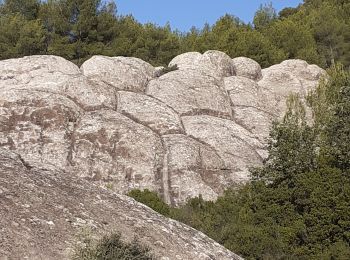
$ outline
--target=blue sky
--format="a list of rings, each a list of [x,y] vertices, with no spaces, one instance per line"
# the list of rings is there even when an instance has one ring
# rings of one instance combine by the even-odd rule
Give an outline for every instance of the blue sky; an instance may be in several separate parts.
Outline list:
[[[119,15],[120,14],[132,14],[136,19],[142,23],[151,22],[162,26],[168,21],[173,29],[178,29],[181,31],[187,31],[193,26],[202,28],[205,22],[212,24],[220,17],[227,13],[235,15],[246,22],[252,21],[255,12],[261,4],[272,2],[274,7],[279,11],[285,7],[295,7],[303,1],[299,0],[283,0],[267,1],[251,0],[116,0]]]

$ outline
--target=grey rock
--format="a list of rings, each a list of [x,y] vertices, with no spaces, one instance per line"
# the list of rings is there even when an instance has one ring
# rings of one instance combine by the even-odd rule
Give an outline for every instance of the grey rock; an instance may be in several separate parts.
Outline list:
[[[266,143],[272,121],[275,117],[272,108],[266,108],[266,102],[264,99],[264,93],[256,82],[251,79],[239,76],[233,76],[224,78],[224,85],[231,99],[233,108],[233,117],[234,121],[242,126],[246,129],[254,134],[261,142]]]
[[[99,82],[104,82],[114,87],[119,90],[128,90],[136,92],[143,92],[149,80],[155,76],[155,68],[148,63],[137,58],[121,57],[94,56],[85,62],[84,62],[81,68],[82,73],[90,79]]]
[[[163,157],[163,147],[160,137],[150,129],[112,110],[100,110],[87,113],[80,119],[76,126],[72,136],[73,142],[71,163],[74,167],[74,172],[80,176],[102,184],[113,183],[113,189],[124,194],[132,189],[143,189],[148,188],[155,191],[158,191],[160,175],[162,169]]]
[[[183,117],[183,121],[185,128],[186,134],[195,138],[209,145],[215,149],[225,163],[225,167],[230,173],[230,179],[227,183],[247,181],[249,177],[248,170],[249,166],[256,166],[260,164],[262,159],[258,151],[259,149],[263,149],[264,145],[251,133],[247,130],[233,121],[210,116],[189,116]]]
[[[118,91],[118,106],[117,111],[133,119],[133,120],[149,127],[154,131],[160,134],[183,133],[184,131],[182,127],[181,120],[178,114],[174,110],[174,109],[168,106],[164,103],[154,98],[144,95],[136,93],[123,91]]]
[[[184,135],[167,135],[163,138],[166,149],[166,154],[165,158],[167,167],[168,196],[164,196],[167,198],[167,202],[177,205],[182,203],[189,198],[202,195],[205,200],[216,200],[217,196],[223,192],[223,185],[220,184],[227,182],[226,181],[225,163],[213,148],[204,143]]]
[[[262,70],[263,78],[258,83],[261,88],[265,106],[267,110],[272,111],[278,117],[282,116],[286,109],[286,99],[290,93],[297,94],[302,98],[306,97],[309,91],[315,88],[322,77],[325,76],[325,71],[315,65],[308,65],[305,61],[299,60],[288,60],[281,63]]]
[[[197,52],[191,52],[182,54],[176,57],[169,63],[169,67],[177,65],[180,70],[194,70],[199,71],[204,74],[210,75],[214,77],[221,77],[230,76],[234,75],[234,70],[233,66],[232,61],[229,56],[222,52],[213,50],[211,50],[204,53],[203,55]]]
[[[26,160],[32,164],[39,162],[56,165],[65,168],[68,163],[67,159],[70,153],[70,137],[74,129],[74,122],[76,122],[83,112],[74,102],[61,95],[38,91],[22,90],[17,90],[13,89],[6,91],[2,89],[0,93],[0,147],[4,147],[8,149],[16,151],[22,155]]]
[[[175,65],[181,70],[197,68],[195,67],[201,62],[202,54],[198,52],[188,52],[179,55],[174,58],[170,62],[168,66],[171,67]]]
[[[160,100],[177,111],[181,115],[193,115],[202,113],[224,117],[231,117],[232,112],[229,98],[221,81],[220,81],[213,77],[195,70],[179,70],[171,72],[149,82],[146,93]]]
[[[98,109],[102,107],[114,108],[116,105],[115,94],[115,90],[102,82],[93,82],[82,75],[78,67],[72,63],[60,57],[47,55],[48,56],[33,56],[15,59],[0,61],[0,92],[4,93],[13,89],[17,90],[33,92],[33,91],[50,93],[62,95],[76,103],[83,108],[90,110]]]
[[[149,208],[137,202],[130,198],[96,186],[68,172],[61,171],[53,166],[48,168],[46,164],[31,168],[27,166],[25,161],[19,155],[4,149],[0,148],[0,190],[6,191],[0,195],[0,256],[4,259],[71,259],[74,249],[80,244],[87,235],[97,238],[112,232],[121,232],[123,241],[131,241],[136,237],[141,243],[150,248],[152,254],[158,259],[242,259],[203,234],[183,224],[160,215]]]
[[[70,62],[55,56],[36,56],[0,61],[0,147],[17,152],[30,168],[41,163],[48,169],[61,170],[112,190],[124,193],[135,188],[148,188],[161,194],[166,201],[175,205],[183,203],[189,198],[201,194],[205,199],[214,200],[230,185],[249,180],[249,167],[259,165],[266,156],[267,139],[272,120],[282,117],[286,107],[285,103],[289,93],[297,93],[304,97],[325,74],[324,70],[300,60],[289,60],[262,70],[253,60],[240,57],[233,60],[222,52],[209,51],[205,53],[187,53],[175,57],[169,65],[178,65],[179,69],[156,78],[158,69],[137,58],[95,56],[84,63],[80,69]]]
[[[163,71],[165,68],[164,66],[157,66],[159,67],[155,67],[154,70],[154,77],[160,77],[162,75]]]
[[[251,59],[244,57],[239,57],[232,59],[233,67],[236,75],[252,79],[253,80],[260,80],[262,77],[261,66],[255,61]]]

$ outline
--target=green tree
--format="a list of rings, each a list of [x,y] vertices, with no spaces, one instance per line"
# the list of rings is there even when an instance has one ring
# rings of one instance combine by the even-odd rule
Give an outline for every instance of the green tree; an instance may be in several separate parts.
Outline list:
[[[148,61],[152,64],[156,66],[164,65],[168,63],[172,58],[179,54],[179,45],[180,47],[179,39],[177,35],[172,33],[170,25],[163,27],[159,27],[152,24],[144,24],[142,32],[139,36],[133,46],[134,50],[134,56],[135,56]]]
[[[271,2],[269,3],[264,5],[260,5],[259,9],[258,10],[255,14],[253,19],[253,23],[256,29],[260,29],[265,27],[268,25],[277,18],[277,14]]]
[[[25,55],[44,54],[45,52],[45,46],[46,32],[39,20],[32,20],[28,21],[21,14],[17,14],[12,16],[0,16],[0,59],[4,59],[23,56]]]
[[[270,39],[275,45],[283,50],[287,54],[287,58],[291,59],[296,58],[303,59],[311,63],[322,65],[322,60],[317,51],[317,45],[312,33],[312,30],[306,25],[291,19],[285,19],[283,20],[279,20],[273,23],[268,27],[264,31],[264,35]]]
[[[261,33],[255,30],[243,30],[237,33],[235,42],[232,45],[232,56],[235,57],[239,56],[243,56],[251,58],[255,60],[264,68],[272,65],[281,62],[287,58],[287,54],[285,53],[283,49],[279,48],[267,37]]]
[[[133,190],[128,193],[128,197],[129,196],[140,202],[145,204],[156,211],[166,216],[169,216],[170,212],[170,207],[154,192],[149,191],[151,190],[146,189],[142,191],[140,190]]]
[[[38,0],[4,0],[2,4],[0,1],[1,8],[0,6],[0,14],[4,15],[5,14],[9,14],[13,15],[18,14],[22,15],[25,19],[31,20],[36,19],[39,11],[40,5],[40,1]]]
[[[299,10],[299,8],[294,8],[288,7],[283,9],[279,12],[278,17],[284,19],[282,18],[287,18],[292,15],[296,14]]]

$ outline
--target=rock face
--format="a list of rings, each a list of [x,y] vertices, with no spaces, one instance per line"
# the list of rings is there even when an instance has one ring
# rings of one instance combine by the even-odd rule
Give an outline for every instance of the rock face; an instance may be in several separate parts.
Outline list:
[[[251,59],[244,57],[237,57],[232,60],[233,66],[233,68],[237,76],[240,76],[252,79],[253,80],[259,80],[262,78],[261,69],[260,65],[255,61]]]
[[[166,201],[175,205],[185,202],[187,198],[202,194],[205,199],[213,200],[229,185],[249,180],[249,167],[259,165],[266,156],[266,140],[272,120],[279,118],[285,110],[285,101],[290,92],[304,95],[315,86],[325,72],[318,67],[299,60],[289,60],[262,70],[255,61],[243,57],[232,59],[220,51],[209,51],[205,53],[186,53],[174,58],[168,66],[177,65],[179,69],[158,77],[158,69],[137,58],[94,56],[79,68],[70,62],[56,56],[36,56],[0,61],[0,147],[15,152],[31,167],[37,164],[52,165],[58,169],[96,184],[109,187],[121,194],[135,188],[148,188],[161,194]]]
[[[71,259],[73,250],[83,237],[78,238],[80,234],[87,231],[97,238],[104,233],[115,232],[120,232],[123,239],[130,241],[135,237],[143,244],[149,247],[156,259],[209,259],[232,260],[241,258],[210,239],[202,233],[176,221],[165,218],[147,207],[126,196],[117,194],[106,189],[101,188],[88,181],[84,180],[73,174],[61,171],[56,167],[45,164],[34,167],[30,166],[18,155],[10,151],[0,148],[0,259]]]

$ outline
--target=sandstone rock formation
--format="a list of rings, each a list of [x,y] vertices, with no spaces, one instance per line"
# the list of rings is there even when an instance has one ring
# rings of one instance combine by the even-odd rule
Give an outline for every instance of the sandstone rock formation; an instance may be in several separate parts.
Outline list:
[[[0,148],[0,259],[43,259],[47,260],[70,259],[76,246],[84,237],[78,235],[90,232],[96,239],[104,233],[121,232],[123,239],[130,241],[135,237],[143,244],[149,247],[156,259],[181,259],[185,260],[194,259],[203,260],[208,259],[229,260],[241,258],[198,231],[176,221],[165,218],[147,207],[126,196],[117,194],[99,187],[68,172],[61,171],[57,167],[45,164],[34,167],[29,165],[18,155],[10,151]]]
[[[215,199],[228,185],[249,180],[249,167],[259,165],[266,156],[266,140],[272,120],[280,118],[285,109],[285,101],[290,92],[304,95],[317,84],[324,71],[318,67],[299,60],[289,60],[262,70],[255,61],[243,57],[232,59],[220,51],[209,51],[203,54],[194,52],[180,55],[172,60],[168,66],[177,65],[179,69],[160,76],[158,69],[137,58],[94,56],[79,68],[70,62],[56,56],[36,56],[0,61],[0,147],[16,152],[29,167],[38,164],[52,165],[72,175],[81,177],[99,185],[112,187],[116,192],[123,193],[135,188],[147,188],[159,192],[168,203],[176,204],[183,203],[187,198],[201,194],[206,199]]]

